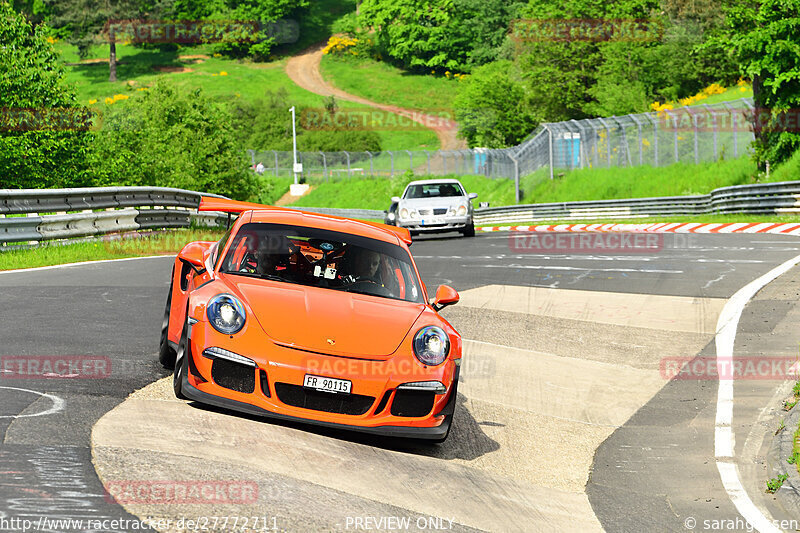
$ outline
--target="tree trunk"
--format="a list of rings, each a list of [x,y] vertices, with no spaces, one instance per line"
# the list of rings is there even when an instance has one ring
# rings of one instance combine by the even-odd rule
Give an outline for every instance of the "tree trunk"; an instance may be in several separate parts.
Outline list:
[[[117,82],[116,66],[117,67],[116,53],[115,40],[112,33],[110,40],[110,44],[109,67],[110,71],[109,80],[111,82]]]

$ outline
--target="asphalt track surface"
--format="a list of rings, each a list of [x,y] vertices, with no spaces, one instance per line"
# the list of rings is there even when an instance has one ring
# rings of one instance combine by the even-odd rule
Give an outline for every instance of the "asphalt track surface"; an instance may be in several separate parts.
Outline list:
[[[741,287],[780,264],[800,254],[800,239],[767,235],[664,235],[658,250],[634,253],[522,253],[507,234],[497,233],[472,238],[422,237],[411,247],[429,290],[444,282],[472,297],[442,313],[473,342],[523,351],[585,358],[592,365],[616,364],[634,373],[658,370],[657,347],[666,355],[713,356],[713,319],[721,304]],[[109,363],[110,373],[101,379],[23,379],[0,377],[0,531],[19,531],[2,519],[77,518],[135,518],[105,497],[91,457],[90,440],[94,425],[133,392],[167,375],[156,361],[158,337],[172,259],[155,258],[0,274],[0,356],[95,356]],[[526,448],[519,436],[505,436],[512,415],[500,414],[494,420],[488,407],[474,407],[468,394],[461,398],[462,424],[440,451],[402,450],[409,463],[421,456],[427,467],[478,464],[493,477],[500,475],[541,488],[543,502],[549,486],[561,496],[585,492],[597,521],[606,531],[686,531],[685,518],[705,519],[734,520],[738,515],[723,487],[714,463],[714,420],[717,382],[713,380],[665,380],[641,394],[642,405],[607,424],[599,413],[589,413],[583,423],[610,428],[585,447],[581,435],[541,449]],[[502,287],[512,302],[517,295],[563,293],[574,299],[596,293],[613,302],[616,295],[638,302],[703,301],[708,313],[688,328],[677,324],[671,331],[641,328],[641,323],[617,323],[602,310],[579,324],[546,309],[532,309],[530,296],[527,312],[480,300],[492,287]],[[772,413],[764,408],[776,404],[785,383],[773,380],[737,382],[734,410],[736,446],[743,482],[757,505],[775,518],[788,518],[772,499],[755,493],[766,475],[763,458]],[[743,355],[797,355],[796,305],[800,275],[794,268],[750,301],[742,318],[737,346]],[[315,438],[342,444],[349,453],[393,449],[393,445],[335,433],[308,431]],[[452,530],[550,530],[545,510],[539,522],[516,523],[513,517],[480,527],[457,521]],[[287,517],[285,530],[339,529],[323,517],[305,522],[296,514]],[[589,475],[570,477],[571,457],[586,456]],[[398,493],[397,507],[382,501],[381,513],[400,514],[409,510]],[[547,406],[550,418],[570,422],[558,406]],[[314,486],[292,486],[297,495],[313,498]],[[327,496],[332,505],[347,506],[348,499],[333,493]],[[534,445],[538,442],[538,425],[524,428]],[[450,516],[447,504],[427,515]],[[646,357],[635,350],[653,340]],[[557,472],[539,470],[549,464],[559,464]],[[454,502],[460,497],[456,485],[448,498]],[[274,425],[241,418],[269,430]],[[236,424],[241,417],[221,413]],[[286,510],[293,504],[289,498],[282,503]],[[562,378],[580,379],[565,372]]]

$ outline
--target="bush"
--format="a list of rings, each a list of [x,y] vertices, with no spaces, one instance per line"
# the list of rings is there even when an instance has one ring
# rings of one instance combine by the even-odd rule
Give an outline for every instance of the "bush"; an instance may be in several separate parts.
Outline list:
[[[498,61],[479,68],[470,76],[460,81],[459,91],[455,101],[455,116],[460,126],[459,135],[466,139],[470,147],[499,148],[516,145],[530,133],[538,122],[526,104],[526,92],[523,84],[514,77],[514,65],[509,61]]]
[[[226,106],[211,101],[198,89],[188,93],[176,89],[162,78],[151,89],[125,101],[108,106],[103,128],[97,135],[91,154],[98,185],[134,185],[175,187],[226,195],[238,199],[247,199],[255,193],[255,177],[248,169],[246,155],[236,143],[231,124],[231,117]]]
[[[0,186],[6,188],[33,188],[72,187],[88,185],[89,175],[85,158],[91,138],[91,114],[87,108],[77,105],[74,92],[66,84],[64,71],[53,48],[46,40],[47,28],[41,24],[34,28],[6,2],[0,1],[0,109],[4,110],[0,122],[0,167],[3,171]]]

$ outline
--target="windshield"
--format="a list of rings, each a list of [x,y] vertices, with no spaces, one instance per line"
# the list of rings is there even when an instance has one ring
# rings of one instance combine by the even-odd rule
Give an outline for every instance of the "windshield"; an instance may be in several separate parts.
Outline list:
[[[423,302],[422,291],[408,252],[399,246],[388,243],[354,235],[306,227],[260,223],[250,223],[242,226],[233,240],[219,271],[224,273],[253,277],[269,280],[364,294],[419,303]]]
[[[407,190],[404,198],[409,199],[431,198],[440,197],[452,197],[465,196],[459,184],[453,183],[433,183],[431,184],[425,184],[411,185]]]

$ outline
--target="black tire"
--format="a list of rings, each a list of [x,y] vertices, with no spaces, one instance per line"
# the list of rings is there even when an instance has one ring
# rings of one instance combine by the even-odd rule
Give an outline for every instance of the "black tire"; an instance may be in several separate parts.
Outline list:
[[[174,280],[174,266],[171,281],[162,324],[159,351],[159,361],[163,367],[172,370],[174,368],[176,357],[176,351],[169,345],[168,338],[168,332],[171,307],[171,302]]]
[[[455,423],[455,411],[457,407],[458,389],[458,382],[456,382],[453,388],[452,393],[451,399],[448,403],[452,402],[453,408],[453,413],[449,415],[450,421],[447,431],[444,436],[437,439],[433,439],[431,442],[435,444],[441,444],[445,442],[449,436]]]
[[[462,234],[466,237],[474,237],[475,235],[475,229],[474,224],[475,223],[471,222],[462,230]]]
[[[173,387],[175,395],[178,399],[185,400],[189,399],[182,393],[182,383],[187,371],[187,358],[189,357],[188,340],[188,323],[184,326],[176,357],[176,361],[174,366],[173,379]]]

